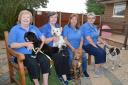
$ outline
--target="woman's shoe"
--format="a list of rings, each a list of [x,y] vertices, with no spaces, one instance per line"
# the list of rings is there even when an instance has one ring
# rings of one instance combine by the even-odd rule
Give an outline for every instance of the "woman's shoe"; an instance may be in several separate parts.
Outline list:
[[[88,75],[87,71],[84,71],[84,73],[85,77],[89,77],[89,73]]]

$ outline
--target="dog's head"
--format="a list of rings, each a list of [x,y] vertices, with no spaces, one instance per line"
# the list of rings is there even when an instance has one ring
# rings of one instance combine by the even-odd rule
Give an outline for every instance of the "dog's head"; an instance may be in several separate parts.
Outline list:
[[[61,36],[62,31],[62,27],[60,28],[56,28],[52,29],[51,34],[54,36]]]
[[[81,59],[82,57],[82,52],[83,54],[82,49],[77,49],[74,53],[74,59],[77,60]]]
[[[109,53],[113,56],[121,54],[120,53],[120,49],[115,47],[111,47],[113,48],[109,48]]]
[[[34,42],[38,41],[38,39],[35,34],[36,33],[30,32],[26,32],[24,36],[25,41],[28,42]]]

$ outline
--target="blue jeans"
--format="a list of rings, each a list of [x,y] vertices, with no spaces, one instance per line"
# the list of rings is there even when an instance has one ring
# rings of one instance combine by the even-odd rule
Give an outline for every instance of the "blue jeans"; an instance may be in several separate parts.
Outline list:
[[[87,69],[87,65],[86,52],[84,50],[82,60],[82,66],[83,72]],[[73,53],[71,49],[68,49],[69,54],[69,58],[68,61],[70,68],[71,66],[71,65],[73,58]]]

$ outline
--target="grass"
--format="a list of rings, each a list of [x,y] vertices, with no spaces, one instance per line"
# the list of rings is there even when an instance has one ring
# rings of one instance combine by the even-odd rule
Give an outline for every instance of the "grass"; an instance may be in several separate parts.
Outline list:
[[[49,85],[64,85],[59,81],[56,76],[56,72],[55,72],[54,67],[51,68],[51,74],[49,75],[49,80],[48,81],[49,81]],[[30,80],[30,78],[29,78],[28,74],[26,75],[26,85],[34,85],[33,82]],[[42,84],[42,75],[40,80],[40,82]],[[17,77],[18,80],[18,73],[16,77]],[[69,85],[71,85],[70,83]],[[71,83],[71,82],[70,82]]]

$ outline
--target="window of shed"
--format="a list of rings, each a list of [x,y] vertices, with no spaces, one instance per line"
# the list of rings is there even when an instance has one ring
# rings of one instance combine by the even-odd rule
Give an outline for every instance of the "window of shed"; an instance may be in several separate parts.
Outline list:
[[[113,17],[124,17],[126,7],[126,3],[124,2],[120,3],[122,2],[118,3],[115,3],[114,6],[113,13]]]

